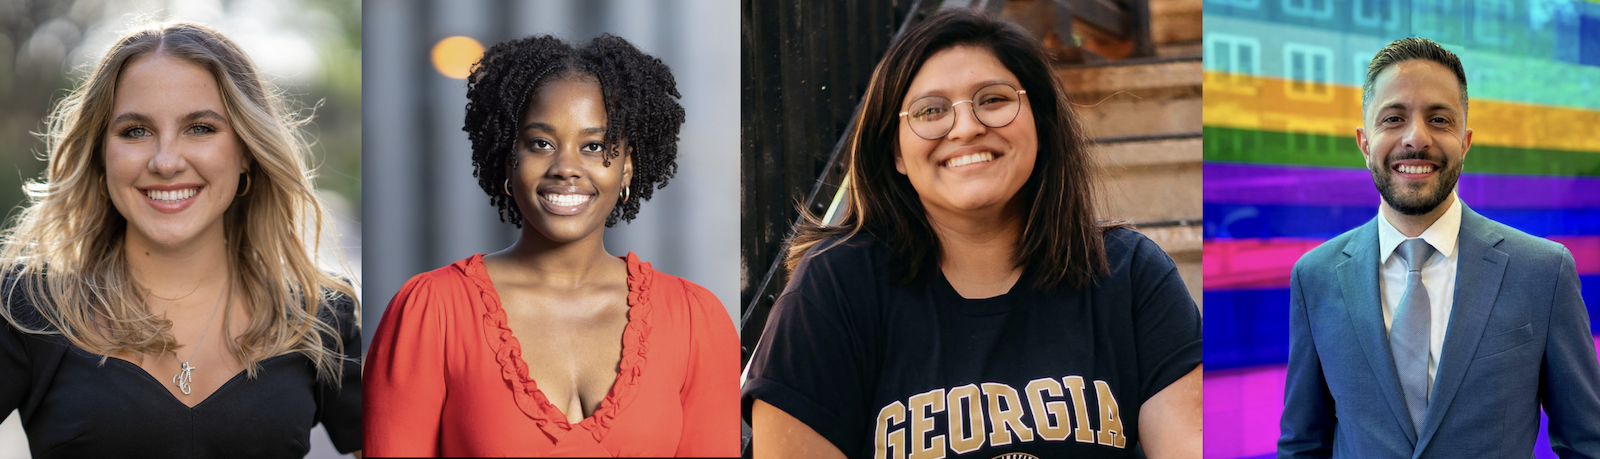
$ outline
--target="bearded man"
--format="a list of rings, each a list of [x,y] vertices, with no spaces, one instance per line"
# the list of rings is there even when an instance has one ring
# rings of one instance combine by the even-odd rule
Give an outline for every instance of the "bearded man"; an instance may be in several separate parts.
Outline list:
[[[1356,130],[1356,140],[1382,198],[1376,218],[1315,248],[1296,262],[1291,282],[1290,349],[1278,457],[1414,458],[1531,457],[1538,436],[1541,406],[1550,418],[1550,445],[1562,458],[1600,458],[1600,369],[1573,259],[1565,247],[1488,219],[1471,210],[1457,197],[1456,184],[1473,139],[1468,125],[1467,82],[1459,58],[1426,38],[1405,38],[1389,44],[1370,62],[1363,88],[1363,125]]]

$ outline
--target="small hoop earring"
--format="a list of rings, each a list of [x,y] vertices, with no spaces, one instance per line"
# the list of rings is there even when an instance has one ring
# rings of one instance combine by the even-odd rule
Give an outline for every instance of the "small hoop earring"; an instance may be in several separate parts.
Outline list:
[[[514,196],[509,188],[509,178],[507,178],[503,186],[503,190],[506,196]]]
[[[631,189],[629,186],[625,185],[624,186],[621,194],[622,202],[627,202],[630,195]]]
[[[245,178],[246,184],[243,191],[237,194],[236,193],[236,197],[241,197],[247,195],[250,189],[251,185],[251,180],[250,176],[247,171],[241,174]]]
[[[105,198],[110,199],[106,192],[108,187],[106,184],[106,176],[102,174],[102,186],[97,188],[97,191]]]

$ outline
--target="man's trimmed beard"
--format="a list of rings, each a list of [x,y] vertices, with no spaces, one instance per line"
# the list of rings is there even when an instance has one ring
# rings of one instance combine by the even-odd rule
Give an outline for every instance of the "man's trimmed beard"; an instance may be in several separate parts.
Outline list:
[[[1433,185],[1423,185],[1422,193],[1414,195],[1403,195],[1397,192],[1398,185],[1394,183],[1394,170],[1386,164],[1371,171],[1375,184],[1383,199],[1390,207],[1403,214],[1412,216],[1423,215],[1436,209],[1449,198],[1457,183],[1462,167],[1461,161],[1452,163],[1448,157],[1437,158],[1441,164]],[[1392,160],[1416,159],[1419,155],[1406,155]]]

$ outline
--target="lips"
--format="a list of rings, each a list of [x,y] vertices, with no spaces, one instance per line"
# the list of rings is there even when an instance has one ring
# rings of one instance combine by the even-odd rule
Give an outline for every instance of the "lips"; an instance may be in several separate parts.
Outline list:
[[[994,154],[987,152],[980,152],[971,154],[963,155],[952,158],[944,162],[943,167],[955,168],[968,165],[978,163],[988,162],[994,160]]]
[[[953,154],[938,163],[940,167],[949,170],[978,170],[979,166],[986,165],[1003,156],[1000,152],[984,147],[974,147],[957,150]]]
[[[552,214],[566,216],[576,215],[586,209],[588,205],[592,203],[594,195],[580,190],[575,187],[544,187],[539,190],[538,195],[541,206],[548,212]]]
[[[172,185],[159,185],[138,188],[144,196],[146,203],[156,210],[163,213],[174,213],[183,211],[195,202],[195,198],[204,186],[193,184],[174,184]]]
[[[1407,159],[1409,160],[1401,160],[1391,163],[1391,169],[1394,173],[1402,178],[1410,180],[1418,180],[1425,179],[1432,176],[1440,167],[1431,161]]]
[[[186,188],[175,190],[144,190],[146,196],[151,199],[165,203],[174,203],[188,199],[198,193],[199,189],[197,186],[192,188]]]
[[[593,197],[588,195],[574,194],[542,194],[541,197],[555,205],[567,207],[577,206],[587,202]]]

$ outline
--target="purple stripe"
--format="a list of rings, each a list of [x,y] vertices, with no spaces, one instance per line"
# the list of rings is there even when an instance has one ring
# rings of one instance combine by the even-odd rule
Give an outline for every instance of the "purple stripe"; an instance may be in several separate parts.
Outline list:
[[[1210,204],[1350,206],[1376,206],[1380,199],[1368,171],[1361,169],[1291,166],[1206,163],[1203,167],[1203,202]],[[1600,178],[1463,173],[1459,182],[1460,198],[1470,206],[1480,208],[1528,209],[1561,209],[1600,208]]]

